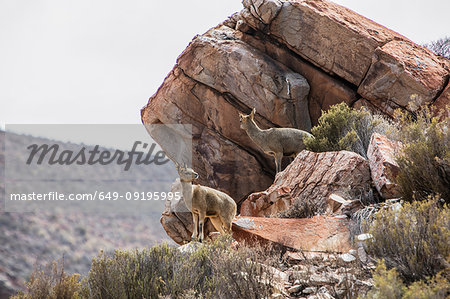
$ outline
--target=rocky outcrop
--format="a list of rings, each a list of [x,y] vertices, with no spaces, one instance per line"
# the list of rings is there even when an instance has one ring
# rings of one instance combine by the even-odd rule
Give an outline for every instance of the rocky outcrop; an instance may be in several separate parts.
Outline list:
[[[291,1],[257,0],[250,0],[242,2],[246,8],[240,13],[241,17],[249,26],[282,44],[304,59],[317,66],[322,70],[332,74],[357,87],[357,92],[362,96],[372,101],[390,101],[402,107],[406,107],[409,101],[413,100],[419,105],[434,100],[437,94],[444,88],[449,76],[449,65],[448,60],[437,56],[429,50],[413,43],[403,36],[384,27],[339,5],[326,1],[305,0]]]
[[[260,151],[239,126],[239,112],[249,112],[251,107],[256,107],[258,114],[256,118],[263,127],[276,126],[311,128],[306,97],[309,91],[309,85],[303,77],[267,56],[232,37],[232,32],[212,30],[208,35],[197,37],[178,59],[178,64],[164,82],[142,113],[142,119],[145,124],[174,123],[191,123],[193,134],[193,167],[200,175],[199,183],[208,185],[228,192],[237,202],[252,191],[266,188],[272,179],[272,159]]]
[[[179,57],[175,66],[141,112],[143,124],[192,124],[192,166],[200,175],[199,183],[227,192],[239,204],[251,194],[268,188],[274,179],[274,164],[272,158],[264,154],[239,127],[238,113],[249,113],[254,106],[257,110],[256,120],[261,127],[294,127],[306,130],[317,123],[322,110],[342,101],[354,107],[364,106],[375,112],[392,116],[396,108],[414,110],[421,104],[430,103],[442,110],[448,102],[448,82],[450,75],[450,61],[435,54],[400,35],[348,9],[328,1],[310,0],[244,0],[242,10],[202,35],[196,36]],[[316,182],[321,185],[318,174],[309,186],[298,184],[296,189],[276,189],[283,195],[253,194],[243,206],[244,211],[259,205],[257,215],[266,215],[289,207],[294,198],[308,194],[325,203],[330,193],[342,187],[340,183],[349,179],[338,173],[329,188],[312,186]],[[170,212],[163,216],[164,227],[175,225],[182,217]],[[271,196],[277,198],[276,203],[272,204]],[[283,186],[289,188],[289,183],[284,181]],[[409,105],[409,101],[414,101],[415,105]]]
[[[411,42],[403,41],[392,41],[376,49],[373,56],[371,65],[363,81],[357,90],[359,94],[369,100],[379,100],[390,101],[400,106],[413,110],[426,103],[431,103],[437,95],[443,89],[448,78],[448,72],[441,63],[437,56],[430,51]],[[412,101],[414,106],[407,106]]]
[[[368,190],[370,183],[370,174],[368,162],[358,154],[348,151],[317,153],[306,151],[302,151],[286,169],[277,175],[273,184],[265,191],[252,194],[241,204],[241,216],[255,216],[262,217],[275,215],[289,208],[296,201],[306,201],[317,208],[319,212],[325,212],[327,205],[329,196],[333,193],[347,194],[351,192],[354,194]]]
[[[236,38],[233,30],[224,26],[219,29],[213,29],[203,36],[196,37],[178,59],[178,65],[187,76],[212,88],[220,93],[229,93],[234,98],[247,107],[255,107],[260,115],[283,127],[298,127],[309,130],[311,125],[308,113],[307,97],[310,89],[309,85],[304,77],[243,42]]]
[[[233,222],[233,236],[237,241],[244,240],[247,242],[269,242],[278,244],[287,248],[305,251],[324,252],[345,252],[351,249],[350,236],[348,225],[348,220],[346,217],[340,218],[336,217],[316,216],[312,218],[294,219],[272,218],[250,217],[245,217],[241,216],[236,218]]]
[[[251,0],[242,2],[247,9],[242,13],[244,19],[254,28],[263,31],[283,44],[299,55],[327,72],[334,74],[355,85],[360,84],[371,64],[371,58],[376,48],[381,46],[390,41],[396,39],[406,40],[406,38],[346,8],[328,1],[301,0],[297,1]]]
[[[186,76],[180,68],[175,68],[169,75],[142,114],[143,120],[146,124],[170,123],[185,123],[192,124],[192,159],[193,167],[200,177],[199,183],[217,188],[230,194],[236,201],[255,190],[267,188],[272,179],[270,168],[273,162],[271,158],[260,153],[244,131],[239,128],[239,110],[235,107],[231,96],[219,93],[213,89]],[[262,120],[262,124],[268,125],[268,121]],[[257,119],[262,119],[257,115]]]
[[[252,32],[252,34],[237,32],[238,37],[255,48],[265,53],[275,60],[280,62],[301,75],[306,78],[310,85],[310,92],[308,98],[309,108],[309,112],[312,124],[317,124],[318,120],[321,115],[322,110],[326,111],[331,106],[340,102],[344,102],[350,105],[356,101],[357,97],[356,92],[351,87],[341,80],[325,72],[319,68],[304,60],[299,58],[296,54],[272,40],[260,32]]]
[[[394,182],[399,170],[399,167],[395,160],[395,155],[401,147],[400,143],[391,141],[387,137],[377,133],[374,133],[371,138],[369,145],[367,154],[373,183],[380,194],[383,198],[388,199],[396,198],[400,196],[400,191],[398,185]]]

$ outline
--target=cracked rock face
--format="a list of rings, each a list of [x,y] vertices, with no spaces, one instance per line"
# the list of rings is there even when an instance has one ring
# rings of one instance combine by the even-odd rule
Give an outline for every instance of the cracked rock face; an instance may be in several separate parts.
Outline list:
[[[401,147],[400,143],[389,140],[386,136],[381,135],[377,133],[374,133],[371,138],[367,154],[371,172],[371,176],[374,184],[381,196],[386,199],[398,198],[401,194],[398,185],[394,183],[399,171],[399,167],[395,160],[395,155]]]
[[[348,86],[360,96],[369,100],[384,113],[391,115],[394,108],[406,108],[412,99],[416,105],[407,108],[413,110],[421,104],[434,102],[447,83],[450,75],[450,63],[448,59],[437,56],[429,50],[413,43],[405,37],[346,8],[328,1],[308,0],[282,1],[264,0],[249,0],[243,2],[245,9],[240,13],[240,17],[257,32],[263,32],[266,40],[274,40],[303,59],[318,67],[322,71],[330,74],[343,80],[342,85]],[[309,82],[313,91],[315,84]]]
[[[406,38],[368,19],[361,16],[346,8],[328,1],[302,0],[298,1],[282,1],[279,7],[274,8],[273,1],[246,1],[246,8],[250,13],[251,17],[247,19],[253,27],[261,26],[260,15],[265,15],[267,10],[277,11],[276,15],[264,28],[266,32],[307,60],[328,72],[335,74],[356,86],[361,82],[371,63],[372,54],[376,48],[394,39],[406,39]]]
[[[257,110],[256,119],[260,126],[267,128],[275,126],[296,127],[309,130],[311,126],[307,103],[310,86],[305,78],[258,50],[235,38],[231,29],[214,30],[203,36],[196,37],[178,59],[176,66],[142,112],[143,122],[147,124],[167,123],[192,123],[193,139],[193,167],[200,175],[199,183],[211,186],[227,192],[238,202],[254,190],[263,189],[269,185],[272,179],[273,159],[261,152],[240,127],[239,113],[249,113],[254,106]]]
[[[277,174],[276,178],[272,185],[265,191],[252,194],[241,204],[241,216],[254,216],[263,217],[274,216],[281,212],[285,211],[293,205],[295,201],[307,201],[317,207],[319,213],[325,212],[329,196],[334,193],[339,194],[347,194],[351,192],[358,194],[358,191],[363,192],[369,189],[370,183],[370,176],[369,163],[361,156],[355,153],[347,151],[318,153],[314,153],[305,150],[298,154],[294,161],[283,171]]]
[[[316,216],[312,218],[294,219],[271,218],[253,217],[245,217],[241,216],[236,218],[233,222],[233,237],[239,241],[244,240],[248,242],[268,242],[277,243],[285,247],[303,251],[322,252],[345,252],[351,249],[350,236],[348,225],[348,219],[322,216]]]
[[[364,80],[359,87],[358,93],[367,99],[383,99],[387,101],[391,101],[402,107],[407,107],[410,101],[414,101],[415,106],[432,102],[444,87],[448,78],[448,72],[441,64],[439,59],[430,50],[423,48],[408,41],[392,41],[379,48],[376,49],[372,59],[372,64]]]
[[[448,102],[448,92],[444,91],[450,76],[450,60],[435,55],[430,51],[413,43],[406,38],[348,9],[328,1],[320,0],[243,0],[244,9],[204,34],[195,37],[179,57],[175,66],[141,112],[143,124],[192,124],[193,140],[192,166],[200,175],[199,183],[227,192],[239,204],[251,193],[267,189],[271,184],[275,174],[273,159],[262,152],[239,126],[239,112],[248,114],[254,106],[257,110],[256,121],[261,128],[278,127],[294,127],[308,131],[317,122],[322,110],[327,110],[331,105],[342,102],[352,105],[370,107],[372,111],[392,116],[395,108],[414,110],[419,104],[436,102],[435,110],[443,110]],[[415,106],[408,105],[409,100],[415,100]],[[169,220],[169,214],[165,214],[162,221]],[[170,221],[181,221],[172,217]]]
[[[224,26],[218,29],[210,30],[206,35],[195,38],[184,52],[178,57],[178,67],[183,70],[184,74],[190,78],[205,85],[222,94],[228,94],[243,107],[256,108],[259,114],[272,122],[285,127],[299,127],[309,131],[311,127],[308,111],[307,98],[310,88],[306,79],[301,75],[291,70],[282,64],[272,59],[260,51],[237,39],[233,31]]]

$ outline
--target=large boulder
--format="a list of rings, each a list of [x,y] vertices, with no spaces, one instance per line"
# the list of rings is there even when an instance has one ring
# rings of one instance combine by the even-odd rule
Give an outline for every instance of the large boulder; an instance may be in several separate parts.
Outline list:
[[[411,100],[417,105],[407,108],[413,110],[419,105],[432,102],[443,89],[450,72],[450,64],[448,59],[439,57],[429,50],[412,42],[405,37],[378,24],[346,8],[328,1],[306,0],[287,1],[269,0],[245,0],[244,4],[245,8],[240,14],[243,22],[265,36],[264,40],[274,40],[299,56],[323,70],[340,78],[349,83],[341,82],[343,86],[354,86],[360,95],[370,100],[383,111],[390,115],[391,108],[405,108]],[[310,90],[314,89],[313,83]]]
[[[239,128],[239,111],[233,104],[229,102],[227,97],[218,93],[212,89],[187,77],[180,68],[175,68],[169,75],[142,113],[144,124],[170,124],[183,123],[192,124],[192,161],[193,167],[200,177],[199,183],[226,191],[237,201],[253,191],[266,188],[272,180],[271,174],[268,170],[273,162],[271,158],[258,151],[244,131]],[[266,124],[262,120],[260,124]],[[159,139],[154,139],[161,143]]]
[[[212,29],[204,35],[196,37],[187,48],[179,57],[177,62],[179,66],[187,76],[212,88],[220,93],[229,93],[239,102],[247,107],[254,107],[260,115],[281,126],[288,127],[298,127],[309,131],[311,127],[308,111],[307,98],[310,88],[309,84],[304,77],[269,57],[260,51],[243,42],[235,37],[235,31],[223,25],[220,29]]]
[[[309,110],[309,114],[313,125],[317,124],[322,112],[327,110],[331,106],[338,103],[344,102],[350,105],[357,100],[357,93],[350,85],[339,79],[334,77],[317,67],[300,58],[294,53],[285,47],[282,47],[278,44],[259,32],[255,32],[251,34],[243,32],[236,35],[250,45],[262,51],[275,60],[280,62],[301,75],[306,78],[310,86],[310,91],[308,96]]]
[[[328,1],[307,0],[287,1],[259,0],[249,0],[243,2],[249,13],[244,13],[245,20],[254,28],[265,32],[302,57],[326,71],[336,75],[357,86],[360,84],[371,64],[372,55],[376,48],[394,39],[408,40],[406,38],[352,11],[344,7]],[[267,16],[265,19],[260,16]]]
[[[396,198],[400,196],[400,191],[398,185],[394,182],[399,171],[399,167],[395,160],[395,155],[401,147],[400,143],[389,140],[386,136],[376,133],[374,133],[371,138],[368,149],[367,155],[370,167],[371,174],[374,185],[383,198],[388,199]]]
[[[358,89],[358,93],[367,99],[372,100],[382,99],[384,101],[391,101],[400,106],[404,107],[408,106],[409,102],[413,100],[414,106],[407,107],[413,111],[423,104],[432,102],[438,94],[445,86],[446,81],[448,77],[448,70],[445,69],[440,60],[434,53],[427,49],[408,41],[400,41],[396,40],[388,43],[376,49],[373,56],[372,63],[363,81]]]
[[[308,130],[311,126],[307,103],[309,85],[304,77],[272,59],[263,53],[234,38],[232,29],[222,29],[212,30],[204,36],[198,36],[180,56],[174,69],[165,80],[163,84],[142,111],[142,119],[145,124],[170,124],[185,123],[192,124],[193,139],[192,144],[193,148],[192,159],[193,167],[200,175],[199,183],[228,192],[238,203],[253,191],[268,188],[273,177],[273,159],[261,152],[240,127],[239,120],[239,113],[249,113],[251,108],[256,107],[257,113],[256,120],[262,128],[277,126],[296,127]],[[156,135],[152,136],[164,149],[165,145]]]
[[[332,152],[316,153],[305,150],[298,154],[292,163],[282,172],[278,173],[273,184],[265,191],[252,194],[242,203],[240,212],[242,216],[253,216],[264,217],[276,215],[292,206],[295,201],[306,201],[317,207],[319,213],[325,212],[328,202],[329,196],[333,193],[345,195],[351,193],[356,194],[367,191],[370,185],[370,172],[368,162],[361,156],[353,152],[346,151]]]
[[[346,8],[325,0],[243,0],[244,8],[217,26],[196,37],[179,57],[175,66],[141,112],[143,124],[192,124],[192,166],[200,175],[199,183],[227,192],[239,204],[251,194],[269,188],[275,175],[273,159],[262,152],[239,127],[239,112],[249,113],[254,106],[257,110],[256,120],[262,128],[277,127],[294,127],[306,130],[317,123],[322,111],[339,102],[345,102],[351,106],[366,106],[377,112],[392,116],[396,108],[414,110],[419,104],[430,103],[442,111],[448,102],[448,89],[444,89],[450,75],[450,60],[438,56],[398,34]],[[298,185],[299,195],[291,196],[294,191],[286,189],[286,197],[271,195],[279,198],[273,208],[259,208],[258,215],[267,215],[290,207],[293,199],[311,193],[320,204],[325,203],[334,186],[327,192],[320,182],[319,187]],[[265,202],[268,196],[255,194],[249,202]],[[166,227],[179,221],[169,215],[163,221]],[[153,137],[166,150],[163,140]],[[410,100],[414,101],[416,106],[407,105]],[[312,178],[319,179],[319,175],[311,174]],[[324,195],[322,200],[318,194]]]
[[[294,219],[250,217],[236,217],[232,224],[233,236],[236,240],[248,243],[259,242],[265,242],[278,244],[290,249],[319,252],[346,252],[352,248],[350,240],[350,235],[348,226],[349,220],[345,217],[338,217],[316,216],[312,218]]]

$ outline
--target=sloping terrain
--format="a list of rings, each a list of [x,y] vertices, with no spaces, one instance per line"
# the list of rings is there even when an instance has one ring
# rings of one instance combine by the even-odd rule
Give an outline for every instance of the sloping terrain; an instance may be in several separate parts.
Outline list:
[[[41,210],[31,213],[12,213],[4,211],[4,178],[0,183],[1,193],[0,224],[0,297],[2,288],[6,295],[13,289],[21,288],[24,282],[32,272],[35,265],[42,265],[54,259],[59,259],[64,255],[65,270],[69,273],[88,273],[92,257],[97,255],[100,250],[111,251],[118,248],[129,249],[151,246],[164,240],[169,241],[159,222],[160,215],[163,203],[156,203],[150,206],[150,210],[137,210],[133,213],[119,211],[98,214],[85,210],[70,210],[59,208],[48,210]],[[76,145],[27,136],[8,133],[12,145],[18,148],[17,152],[23,151],[23,147],[35,143],[56,143],[60,145],[61,149],[74,148]],[[160,172],[149,172],[148,168],[142,167],[136,167],[136,176],[144,178],[140,184],[153,185],[152,178],[171,180],[169,163],[157,168]],[[81,175],[94,183],[101,178],[107,167],[98,167],[98,171],[86,173]],[[114,182],[115,190],[121,192],[131,191],[134,186],[133,182]],[[0,155],[0,167],[3,174],[5,167],[4,145],[5,139],[5,132],[0,132],[0,142],[2,149]],[[62,171],[71,171],[72,167],[65,167]]]

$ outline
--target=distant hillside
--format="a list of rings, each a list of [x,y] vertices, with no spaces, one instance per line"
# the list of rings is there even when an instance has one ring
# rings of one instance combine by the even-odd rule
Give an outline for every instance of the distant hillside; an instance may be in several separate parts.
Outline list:
[[[3,176],[0,182],[0,198],[2,202],[0,210],[0,298],[4,297],[10,290],[19,288],[31,273],[35,264],[43,264],[50,260],[60,258],[65,254],[65,269],[69,272],[88,273],[91,259],[101,250],[110,251],[117,248],[139,248],[153,245],[157,242],[169,240],[161,226],[159,220],[164,203],[163,201],[155,201],[146,205],[146,209],[142,209],[130,207],[126,212],[122,209],[111,209],[98,214],[94,211],[79,209],[66,209],[62,206],[52,207],[47,210],[40,209],[33,213],[15,213],[5,212],[3,202],[5,198],[5,180]],[[107,186],[114,186],[114,191],[123,193],[138,190],[149,190],[154,191],[162,186],[169,186],[173,180],[173,167],[168,163],[151,169],[145,165],[133,165],[132,173],[125,180],[118,175],[117,165],[109,165],[93,168],[77,168],[77,177],[85,178],[80,182],[76,182],[81,186],[85,186],[86,190],[100,186],[104,180],[109,180]],[[36,143],[58,144],[61,150],[68,149],[76,149],[79,145],[22,135],[7,133],[9,147],[16,150],[8,151],[8,154],[14,153],[21,154],[26,146]],[[0,172],[4,175],[5,167],[5,132],[0,131]],[[73,167],[66,166],[59,169],[58,177],[69,177],[73,176]],[[52,177],[52,173],[46,173],[44,169],[44,177]],[[65,180],[68,185],[76,183]],[[14,159],[8,156],[7,162]],[[64,184],[63,180],[58,183]]]

